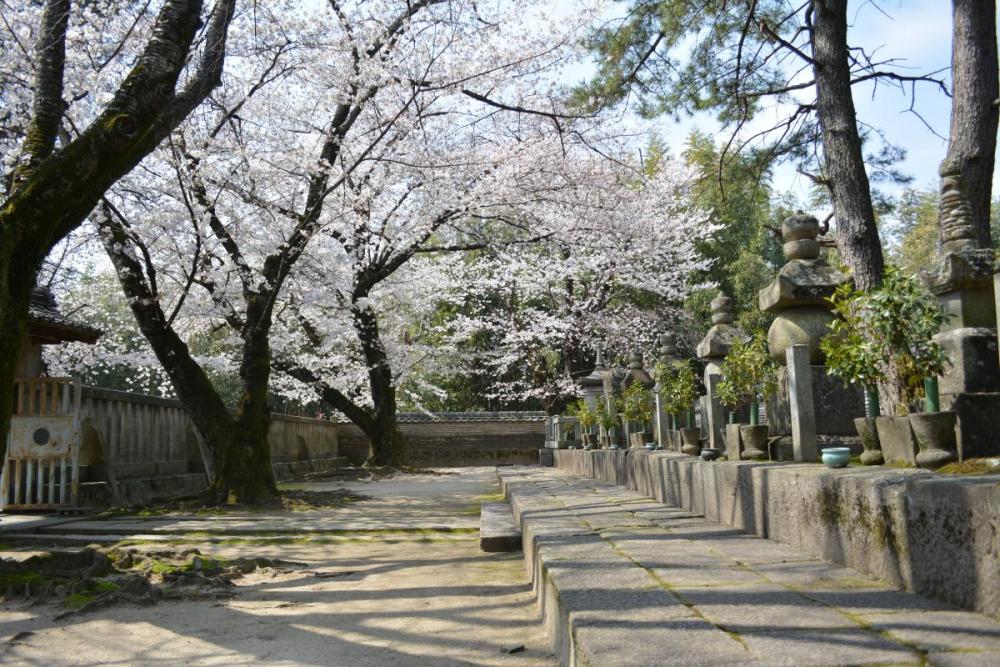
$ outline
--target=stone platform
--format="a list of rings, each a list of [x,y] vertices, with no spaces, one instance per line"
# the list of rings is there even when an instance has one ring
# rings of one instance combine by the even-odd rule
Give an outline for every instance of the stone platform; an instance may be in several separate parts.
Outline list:
[[[559,469],[519,468],[499,470],[501,486],[522,529],[525,559],[550,637],[564,665],[937,665],[1000,665],[1000,622],[881,584],[852,569],[827,563],[801,551],[706,519],[699,513],[668,506],[623,486],[576,476]]]
[[[557,451],[554,465],[569,472],[623,485],[672,506],[679,507],[758,536],[781,542],[813,556],[852,567],[886,583],[1000,619],[1000,475],[954,476],[907,468],[853,466],[835,471],[818,464],[751,462],[706,462],[674,452]]]

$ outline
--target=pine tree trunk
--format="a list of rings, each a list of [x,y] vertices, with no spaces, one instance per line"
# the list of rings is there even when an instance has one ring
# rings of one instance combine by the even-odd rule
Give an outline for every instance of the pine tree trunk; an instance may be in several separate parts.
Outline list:
[[[847,0],[812,0],[812,53],[817,95],[817,113],[821,129],[825,168],[836,216],[839,249],[843,259],[852,272],[858,289],[866,289],[881,283],[884,261],[873,208],[869,181],[866,171],[852,94],[847,31]]]
[[[991,191],[996,149],[999,111],[996,103],[1000,93],[1000,76],[998,70],[996,15],[996,3],[991,0],[953,0],[953,39],[952,62],[953,98],[950,128],[950,140],[947,158],[959,164],[976,226],[980,245],[990,247],[990,217]]]

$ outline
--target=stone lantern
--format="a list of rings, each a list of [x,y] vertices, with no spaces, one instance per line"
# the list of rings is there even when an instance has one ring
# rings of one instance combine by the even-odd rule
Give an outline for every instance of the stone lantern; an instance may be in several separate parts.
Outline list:
[[[711,448],[724,449],[723,431],[724,425],[723,408],[716,394],[716,387],[721,379],[722,371],[721,365],[737,340],[746,339],[746,334],[734,325],[733,303],[731,298],[721,292],[711,303],[713,325],[696,347],[696,353],[699,359],[705,360],[704,384],[707,392],[702,406],[703,423],[705,427]],[[704,418],[707,414],[708,419],[705,425]]]
[[[784,242],[783,252],[787,261],[773,282],[759,292],[759,309],[775,314],[775,318],[768,332],[768,345],[771,356],[782,367],[786,366],[786,351],[793,345],[803,345],[807,347],[814,404],[822,407],[815,415],[816,434],[820,436],[857,437],[852,418],[865,415],[862,389],[853,386],[847,388],[839,379],[828,377],[823,365],[825,358],[819,346],[820,340],[829,332],[828,325],[836,319],[828,299],[839,286],[850,281],[850,277],[820,257],[819,231],[821,226],[815,217],[799,212],[783,221],[781,229]],[[769,433],[772,437],[792,434],[788,374],[787,369],[781,368],[778,393],[767,402]]]
[[[959,420],[959,450],[965,458],[996,455],[1000,451],[994,431],[1000,412],[1000,364],[998,356],[996,306],[994,298],[994,250],[980,247],[970,205],[965,192],[959,164],[946,160],[940,167],[939,239],[941,244],[939,260],[923,277],[929,289],[938,299],[942,312],[952,315],[935,338],[951,362],[939,382],[941,409],[957,411]]]

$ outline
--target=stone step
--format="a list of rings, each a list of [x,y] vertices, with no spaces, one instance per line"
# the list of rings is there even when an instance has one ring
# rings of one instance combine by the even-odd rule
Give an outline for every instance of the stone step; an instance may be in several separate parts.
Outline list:
[[[480,546],[483,552],[513,552],[522,550],[522,534],[514,517],[511,505],[505,502],[483,502],[481,506],[480,527]]]
[[[525,560],[549,632],[563,665],[824,665],[1000,665],[1000,622],[881,584],[852,569],[827,563],[790,547],[712,522],[697,514],[663,504],[621,486],[572,476],[558,469],[526,468],[500,471],[501,486],[524,533]]]

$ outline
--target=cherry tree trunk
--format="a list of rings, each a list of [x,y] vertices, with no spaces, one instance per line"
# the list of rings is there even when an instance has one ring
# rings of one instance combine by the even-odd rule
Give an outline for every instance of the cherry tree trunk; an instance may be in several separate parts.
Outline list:
[[[391,367],[381,337],[377,316],[371,307],[358,301],[367,298],[367,294],[357,294],[352,307],[353,322],[368,369],[369,383],[373,404],[370,423],[367,419],[360,425],[370,442],[371,449],[368,461],[370,465],[401,467],[405,462],[405,441],[399,429],[396,416],[397,402]]]
[[[216,444],[213,489],[220,501],[232,496],[237,502],[254,503],[273,497],[277,492],[273,471],[269,438],[271,414],[268,392],[271,366],[269,335],[263,324],[255,330],[248,323],[240,369],[241,395],[231,436]],[[250,307],[246,321],[253,322],[252,315],[256,309]]]

